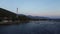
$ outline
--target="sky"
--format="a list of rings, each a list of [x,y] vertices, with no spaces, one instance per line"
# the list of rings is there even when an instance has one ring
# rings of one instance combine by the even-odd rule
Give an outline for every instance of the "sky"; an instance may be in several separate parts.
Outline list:
[[[3,8],[11,11],[15,13],[17,13],[17,11],[16,11],[18,7],[18,14],[22,14],[35,16],[60,16],[60,0],[0,0],[0,8]]]

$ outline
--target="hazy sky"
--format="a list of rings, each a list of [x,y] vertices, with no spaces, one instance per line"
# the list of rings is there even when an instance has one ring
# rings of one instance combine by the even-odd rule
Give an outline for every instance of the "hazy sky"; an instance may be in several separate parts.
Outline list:
[[[60,0],[0,0],[0,7],[4,8],[11,11],[16,13],[16,8],[19,8],[19,12],[17,13],[22,14],[28,15],[41,16],[60,16]]]

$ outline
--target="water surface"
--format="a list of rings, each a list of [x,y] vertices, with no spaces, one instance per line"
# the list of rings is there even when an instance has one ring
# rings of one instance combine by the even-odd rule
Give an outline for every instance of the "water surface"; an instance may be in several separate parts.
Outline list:
[[[60,34],[60,22],[56,22],[44,21],[31,21],[28,23],[16,25],[1,25],[0,28],[0,34]]]

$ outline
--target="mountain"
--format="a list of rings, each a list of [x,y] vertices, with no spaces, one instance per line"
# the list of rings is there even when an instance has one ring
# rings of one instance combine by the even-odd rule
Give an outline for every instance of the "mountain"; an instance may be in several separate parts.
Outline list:
[[[14,16],[15,18],[16,14],[8,10],[1,8],[0,9],[0,17],[10,17]]]
[[[29,15],[28,17],[32,19],[49,19],[49,17],[39,16],[33,16]]]

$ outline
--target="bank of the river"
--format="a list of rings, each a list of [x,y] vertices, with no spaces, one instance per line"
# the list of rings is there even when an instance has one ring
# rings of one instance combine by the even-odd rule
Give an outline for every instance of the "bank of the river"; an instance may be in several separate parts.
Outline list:
[[[19,24],[28,23],[30,21],[12,21],[10,22],[0,22],[0,25],[10,25]]]
[[[37,21],[29,20],[31,21],[27,20],[25,21],[11,21],[5,22],[7,21],[3,22],[0,22],[0,25],[7,25],[18,24],[25,23],[32,22],[36,22],[34,23],[39,22],[44,23],[44,22],[48,23],[47,22],[49,23],[54,22],[60,22],[60,21],[49,20],[43,21],[44,20],[38,21]]]

